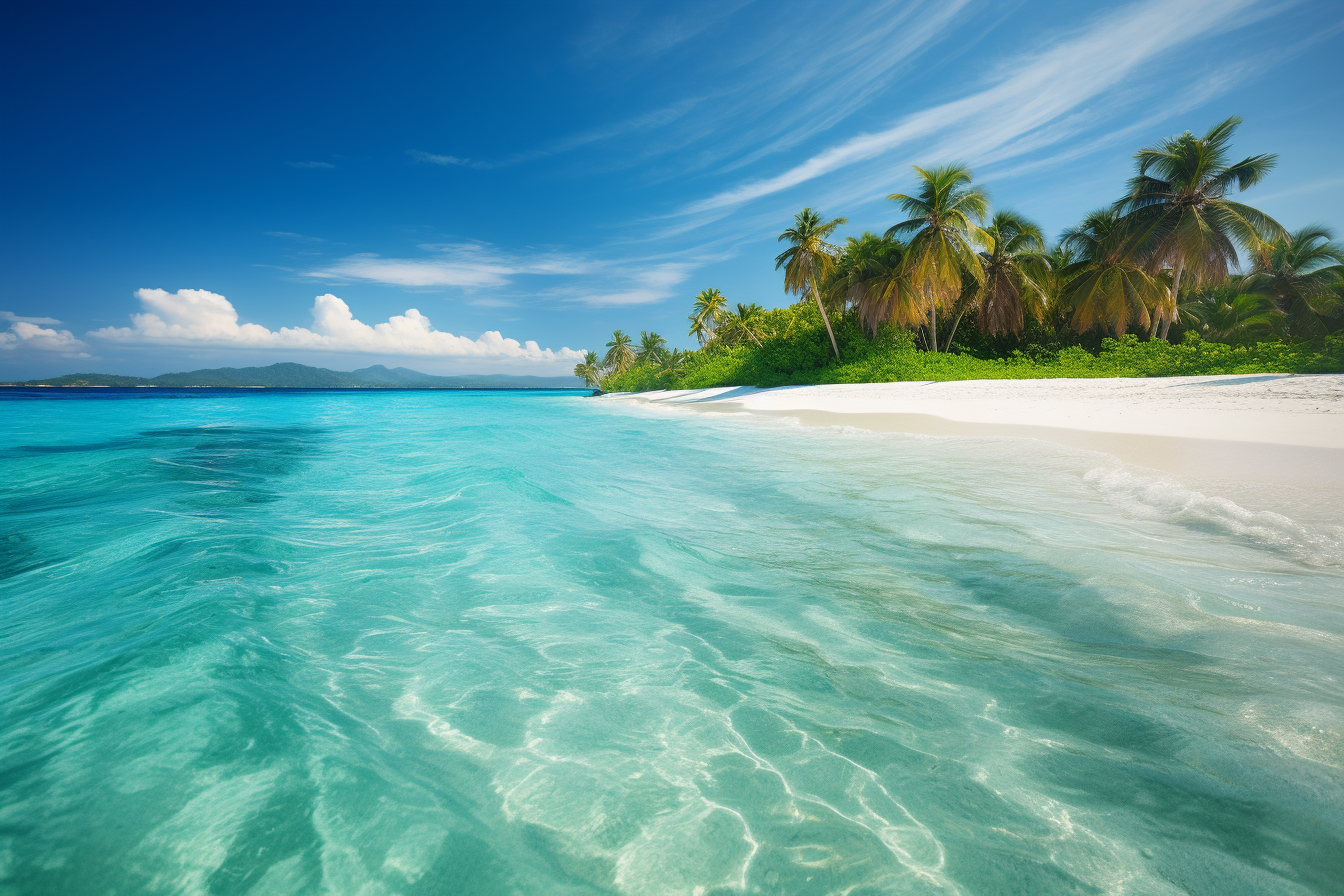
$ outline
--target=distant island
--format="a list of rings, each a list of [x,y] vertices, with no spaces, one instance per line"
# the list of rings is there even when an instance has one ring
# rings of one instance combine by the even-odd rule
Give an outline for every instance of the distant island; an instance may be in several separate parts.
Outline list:
[[[429,389],[543,389],[584,388],[584,380],[575,376],[542,377],[495,374],[451,376],[436,376],[401,367],[390,369],[381,365],[345,372],[293,363],[278,363],[266,367],[220,368],[171,373],[149,378],[97,373],[75,373],[47,379],[0,383],[0,386],[90,387],[234,387],[348,389],[422,388]]]

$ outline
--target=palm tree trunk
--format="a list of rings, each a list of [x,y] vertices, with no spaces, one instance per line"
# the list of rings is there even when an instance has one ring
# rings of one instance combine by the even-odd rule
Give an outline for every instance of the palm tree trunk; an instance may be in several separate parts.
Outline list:
[[[830,322],[821,300],[815,281],[810,283],[813,295],[824,322],[837,359],[839,359],[840,355]]]
[[[930,330],[932,345],[932,351],[936,354],[939,350],[937,335],[936,301],[932,295],[931,291],[926,288],[926,297],[928,298],[931,317],[931,326]]]
[[[1173,280],[1171,288],[1171,316],[1163,319],[1160,332],[1160,338],[1166,342],[1171,323],[1178,319],[1179,286],[1183,271],[1183,259],[1178,256],[1173,269]]]
[[[953,327],[946,341],[946,349],[951,350],[953,341],[960,322],[963,317],[965,312],[969,306],[969,303],[966,303],[958,314]]]

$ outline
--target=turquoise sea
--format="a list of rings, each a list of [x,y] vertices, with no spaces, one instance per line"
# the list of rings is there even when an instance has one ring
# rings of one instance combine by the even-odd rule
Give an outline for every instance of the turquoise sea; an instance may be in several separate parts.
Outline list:
[[[1311,528],[1126,468],[1108,458],[1033,441],[877,435],[762,418],[649,409],[561,393],[481,392],[291,393],[189,391],[142,396],[103,391],[76,398],[3,396],[0,415],[0,894],[848,894],[1339,893],[1344,890],[1344,571],[1337,531]]]

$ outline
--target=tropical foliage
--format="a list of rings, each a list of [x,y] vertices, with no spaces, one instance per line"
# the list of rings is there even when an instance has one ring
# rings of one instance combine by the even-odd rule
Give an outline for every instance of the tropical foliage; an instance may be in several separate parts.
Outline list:
[[[1129,184],[1129,194],[1116,205],[1124,213],[1134,255],[1145,260],[1150,271],[1171,270],[1171,282],[1156,302],[1153,326],[1160,326],[1159,336],[1167,338],[1170,325],[1179,319],[1177,298],[1184,274],[1195,287],[1223,282],[1238,261],[1237,245],[1253,251],[1266,241],[1287,236],[1281,226],[1263,212],[1225,197],[1234,188],[1241,191],[1262,181],[1276,163],[1276,156],[1264,153],[1229,164],[1229,141],[1242,120],[1233,115],[1198,139],[1189,132],[1136,153],[1137,173]]]
[[[918,191],[913,195],[894,193],[886,198],[898,203],[902,211],[910,217],[887,230],[887,239],[905,233],[913,234],[907,249],[904,276],[921,297],[923,307],[929,318],[929,350],[939,351],[937,313],[962,295],[966,274],[980,285],[985,283],[985,272],[973,248],[972,242],[993,250],[993,238],[979,226],[989,210],[989,196],[982,188],[971,186],[972,172],[963,166],[951,165],[928,170],[915,166],[918,177]]]
[[[718,289],[705,288],[694,299],[689,331],[699,348],[668,351],[663,337],[643,331],[637,351],[618,330],[600,367],[593,352],[574,372],[606,390],[985,377],[1100,376],[1344,370],[1344,251],[1326,226],[1312,225],[1291,233],[1265,213],[1230,197],[1261,182],[1273,169],[1276,156],[1262,153],[1233,161],[1231,142],[1241,119],[1232,116],[1199,137],[1187,132],[1136,152],[1134,176],[1116,203],[1091,212],[1051,245],[1037,223],[1011,209],[992,210],[988,193],[962,164],[914,169],[914,189],[889,195],[903,218],[880,236],[868,231],[837,244],[834,233],[848,222],[805,207],[778,239],[788,247],[774,259],[786,292],[800,296],[797,303],[774,309],[729,301]]]
[[[824,222],[819,214],[810,208],[805,208],[795,216],[795,224],[779,235],[778,241],[788,241],[791,246],[775,258],[775,269],[785,268],[785,291],[797,294],[810,290],[824,323],[837,359],[840,355],[830,320],[821,299],[820,284],[830,277],[835,267],[835,257],[840,251],[828,241],[835,229],[849,222],[843,217]]]

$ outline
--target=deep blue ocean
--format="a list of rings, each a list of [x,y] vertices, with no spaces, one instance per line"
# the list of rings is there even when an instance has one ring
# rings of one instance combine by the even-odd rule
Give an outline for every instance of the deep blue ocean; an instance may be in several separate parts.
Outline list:
[[[1126,468],[1108,457],[1027,440],[924,437],[803,428],[777,419],[650,409],[567,393],[485,392],[96,392],[74,397],[0,397],[0,894],[871,894],[1344,893],[1344,570],[1336,536]]]

